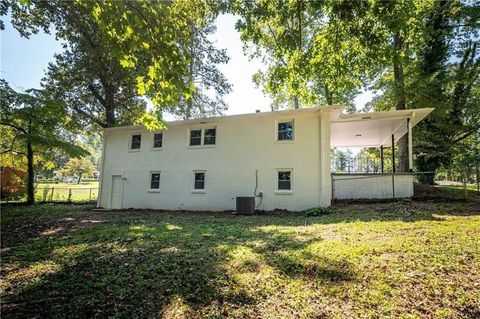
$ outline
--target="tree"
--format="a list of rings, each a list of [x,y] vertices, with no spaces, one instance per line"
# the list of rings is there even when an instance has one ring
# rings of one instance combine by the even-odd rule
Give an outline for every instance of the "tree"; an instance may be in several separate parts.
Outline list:
[[[185,45],[185,49],[189,51],[190,59],[188,69],[188,74],[185,78],[186,86],[193,86],[194,88],[192,95],[181,99],[178,104],[172,105],[170,111],[174,114],[184,119],[207,117],[223,114],[227,106],[222,98],[231,91],[231,86],[228,81],[218,68],[218,64],[224,64],[228,63],[229,57],[224,49],[220,50],[215,47],[208,37],[216,31],[215,20],[215,16],[212,12],[208,18],[204,18],[207,14],[196,14],[202,18],[197,21],[190,22],[191,34],[191,38]],[[208,10],[208,8],[199,8],[199,10]]]
[[[64,167],[63,166],[62,172],[67,175],[73,176],[77,176],[78,178],[77,184],[78,183],[80,183],[82,176],[87,174],[93,174],[95,167],[91,161],[91,160],[85,157],[81,158],[74,158],[70,159]]]
[[[25,93],[19,93],[10,88],[6,81],[0,79],[0,94],[1,98],[0,109],[2,116],[0,124],[2,134],[1,145],[2,149],[0,153],[13,155],[26,158],[26,169],[28,173],[27,182],[27,203],[34,204],[34,157],[37,155],[48,156],[49,151],[53,149],[60,149],[73,156],[87,155],[87,152],[73,143],[72,136],[63,130],[64,125],[68,122],[68,118],[63,103],[59,101],[45,98],[39,90],[29,90]]]
[[[48,33],[53,29],[57,38],[64,42],[65,51],[56,56],[56,62],[50,66],[44,83],[48,92],[53,96],[66,100],[70,110],[77,115],[81,115],[82,120],[104,127],[141,122],[149,127],[161,126],[156,116],[159,112],[145,113],[145,103],[141,96],[147,95],[157,109],[174,105],[183,100],[188,100],[193,94],[195,87],[185,80],[188,76],[192,58],[190,51],[186,47],[195,32],[196,26],[205,20],[205,15],[211,16],[215,14],[217,5],[210,5],[200,0],[154,1],[95,1],[91,0],[69,1],[56,0],[50,1],[33,0],[22,2],[12,0],[6,1],[12,12],[12,23],[22,35],[27,37],[41,29]],[[2,13],[6,12],[2,6]]]
[[[469,41],[478,33],[479,9],[467,2],[451,0],[435,1],[417,1],[407,0],[389,1],[377,0],[366,2],[337,2],[332,9],[333,14],[343,20],[348,21],[344,33],[353,41],[361,46],[361,51],[378,66],[373,69],[369,63],[365,67],[374,71],[373,86],[380,94],[373,102],[374,110],[388,110],[394,108],[398,110],[422,107],[436,107],[434,113],[416,129],[417,135],[416,140],[418,144],[415,163],[418,169],[423,171],[430,170],[434,171],[441,165],[448,162],[457,135],[462,135],[465,121],[461,119],[464,112],[468,113],[466,105],[454,112],[448,92],[453,86],[453,67],[449,61],[453,55],[464,49]],[[400,171],[406,171],[408,167],[407,135],[399,141]],[[470,94],[469,90],[461,91],[463,95]],[[428,182],[433,183],[433,173]]]
[[[296,0],[294,1],[236,1],[231,5],[232,11],[241,15],[236,27],[241,33],[241,38],[245,43],[248,49],[253,49],[252,56],[262,57],[268,68],[265,72],[260,72],[254,76],[254,81],[259,85],[263,86],[264,92],[271,95],[275,101],[275,106],[300,108],[300,104],[308,105],[319,104],[352,103],[352,96],[364,82],[363,74],[359,71],[364,68],[364,56],[357,46],[347,41],[347,37],[341,34],[347,22],[330,15],[331,6],[326,2]]]

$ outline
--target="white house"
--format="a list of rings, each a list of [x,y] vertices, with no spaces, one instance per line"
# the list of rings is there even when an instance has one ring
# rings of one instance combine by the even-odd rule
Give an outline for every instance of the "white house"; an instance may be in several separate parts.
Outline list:
[[[141,126],[109,128],[104,130],[103,156],[98,206],[109,209],[130,208],[144,208],[178,210],[235,210],[236,197],[255,196],[255,206],[262,210],[284,209],[299,211],[318,206],[330,206],[332,199],[332,182],[330,154],[331,147],[356,146],[387,146],[396,141],[433,110],[423,109],[355,114],[342,114],[341,106],[268,112],[169,122],[166,130],[152,132]],[[382,190],[374,187],[365,193],[340,195],[346,197],[382,197]],[[413,180],[410,175],[401,183],[407,183],[407,192],[399,196],[408,197],[413,193]],[[365,182],[350,179],[348,183],[357,183],[359,187]],[[411,146],[410,142],[410,165],[411,161]],[[384,174],[377,177],[385,178]]]

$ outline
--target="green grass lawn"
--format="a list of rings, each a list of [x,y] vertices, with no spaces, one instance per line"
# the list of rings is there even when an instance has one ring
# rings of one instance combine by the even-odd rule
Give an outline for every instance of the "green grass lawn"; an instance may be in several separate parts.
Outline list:
[[[282,213],[253,216],[233,216],[227,213],[200,213],[143,211],[95,212],[88,206],[46,205],[2,207],[1,304],[3,317],[51,317],[197,318],[478,318],[480,314],[480,207],[478,203],[419,203],[406,201],[398,203],[345,205],[336,205],[329,215],[318,217]]]

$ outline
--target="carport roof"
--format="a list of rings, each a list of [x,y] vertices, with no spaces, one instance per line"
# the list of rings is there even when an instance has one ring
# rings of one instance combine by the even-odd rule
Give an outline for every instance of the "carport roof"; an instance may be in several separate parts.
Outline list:
[[[332,112],[331,125],[331,147],[370,147],[391,146],[391,135],[394,134],[395,143],[408,132],[408,128],[407,121],[410,117],[412,128],[434,110],[433,108],[421,108],[419,109],[400,110],[390,111],[365,113],[343,114],[336,112]]]

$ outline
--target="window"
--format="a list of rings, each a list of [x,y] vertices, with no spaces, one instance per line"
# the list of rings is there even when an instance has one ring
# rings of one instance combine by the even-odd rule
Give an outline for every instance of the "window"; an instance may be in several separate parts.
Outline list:
[[[280,170],[282,171],[278,171],[278,190],[283,191],[287,190],[290,191],[291,189],[291,174],[292,172],[288,170]]]
[[[213,145],[217,144],[216,143],[216,128],[208,128],[204,129],[194,129],[190,130],[190,140],[189,145],[192,146]]]
[[[134,134],[136,135],[132,135],[131,144],[131,150],[140,149],[141,145],[141,134]]]
[[[280,141],[284,141],[293,140],[294,130],[293,121],[290,121],[286,122],[278,122],[277,133],[278,134],[277,139]]]
[[[204,132],[204,145],[215,145],[216,141],[216,128],[212,128],[210,129],[205,129]]]
[[[190,146],[202,145],[201,144],[201,134],[202,130],[191,130],[190,133]]]
[[[159,190],[160,188],[160,172],[152,172],[150,175],[150,189],[153,190]]]
[[[204,190],[205,188],[205,172],[194,172],[194,190]]]
[[[153,148],[160,148],[162,147],[163,133],[154,133],[153,138]]]

